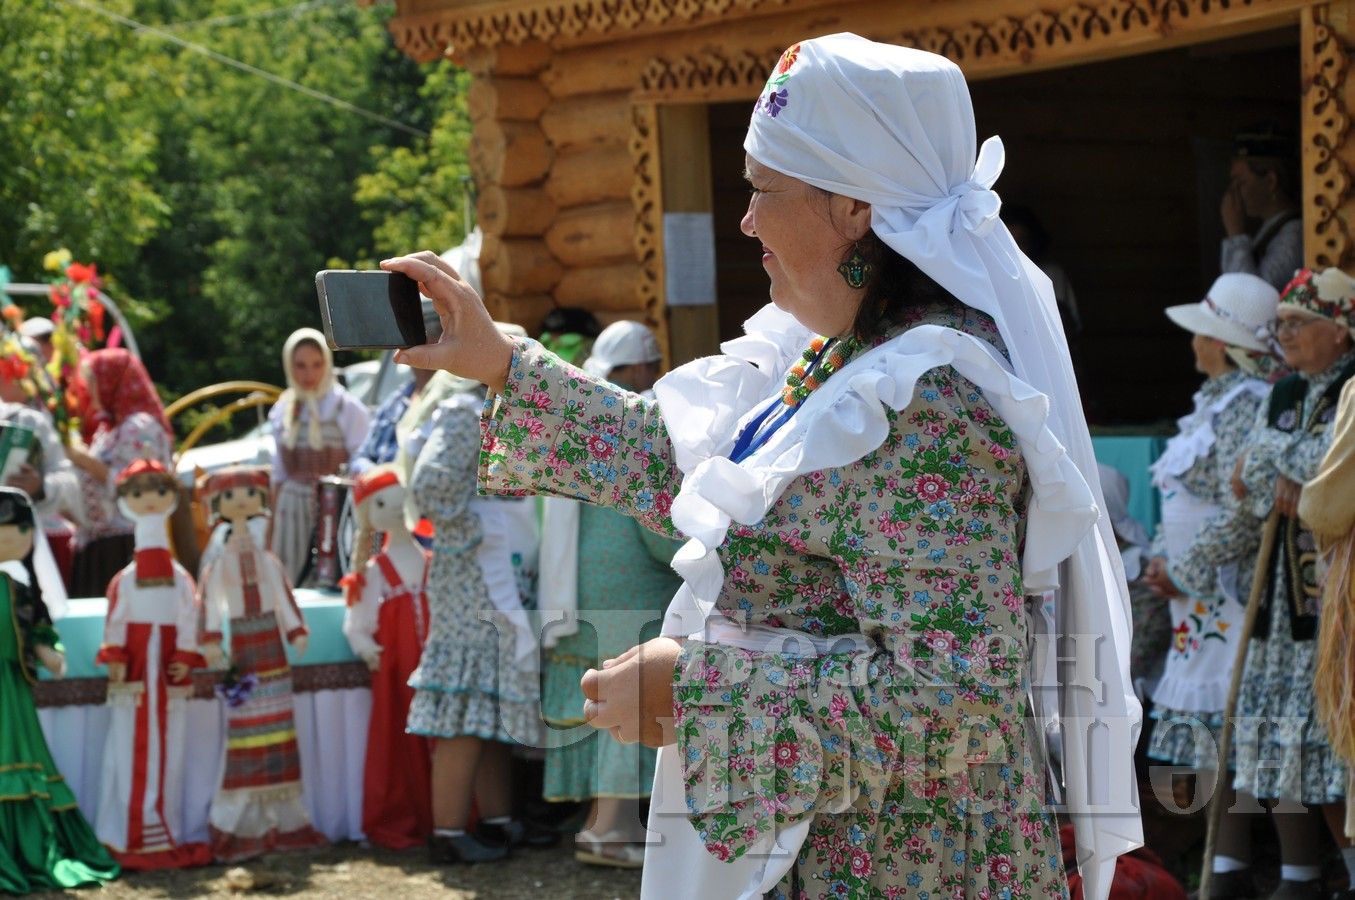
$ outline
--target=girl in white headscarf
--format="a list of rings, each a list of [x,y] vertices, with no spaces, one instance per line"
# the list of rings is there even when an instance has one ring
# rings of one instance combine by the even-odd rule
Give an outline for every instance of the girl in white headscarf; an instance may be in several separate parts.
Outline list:
[[[773,303],[745,323],[746,336],[660,380],[653,404],[570,367],[534,343],[497,336],[478,296],[429,252],[382,263],[417,279],[445,317],[442,340],[401,354],[406,363],[454,369],[495,389],[481,452],[482,487],[574,496],[626,512],[653,529],[690,538],[673,562],[684,580],[659,637],[584,675],[585,718],[621,739],[662,746],[649,826],[663,836],[646,854],[645,897],[862,896],[1061,896],[1067,889],[1053,816],[1045,806],[1044,735],[1062,739],[1065,802],[1075,827],[1086,897],[1107,896],[1116,856],[1141,842],[1131,758],[1140,713],[1127,679],[1128,602],[1121,562],[1101,506],[1094,459],[1049,281],[1020,252],[998,217],[1000,202],[990,188],[1002,167],[1002,145],[991,138],[978,154],[968,89],[957,66],[941,57],[841,34],[800,43],[784,53],[755,108],[745,146],[753,196],[742,230],[760,243]],[[1078,664],[1069,689],[1028,694],[1026,641],[1034,637],[1026,595],[1048,592]]]
[[[365,406],[335,382],[332,355],[322,333],[309,327],[294,331],[284,344],[282,359],[288,386],[269,413],[273,444],[271,476],[275,498],[271,532],[271,549],[279,557],[292,583],[297,584],[309,559],[316,516],[314,490],[317,479],[336,473],[364,441],[370,417]]]

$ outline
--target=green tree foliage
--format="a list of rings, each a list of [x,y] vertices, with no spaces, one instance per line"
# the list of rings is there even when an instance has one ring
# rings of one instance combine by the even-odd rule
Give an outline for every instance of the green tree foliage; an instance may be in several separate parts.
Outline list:
[[[361,8],[351,0],[91,0],[99,6],[427,133],[425,138],[319,101],[156,37],[110,21],[68,0],[0,0],[0,243],[0,257],[20,280],[40,280],[42,253],[61,245],[117,277],[117,299],[135,299],[137,334],[151,374],[171,397],[219,380],[251,378],[282,383],[280,347],[287,334],[303,325],[319,326],[313,275],[319,268],[370,261],[413,246],[448,247],[462,236],[461,184],[469,135],[464,106],[465,78],[446,66],[418,67],[393,48],[385,26],[392,4]]]
[[[466,205],[469,201],[470,174],[466,151],[470,141],[471,125],[464,101],[469,84],[469,74],[445,64],[431,67],[420,94],[437,117],[427,138],[420,138],[409,146],[376,146],[371,149],[376,162],[375,171],[358,177],[356,198],[372,228],[374,248],[379,257],[419,249],[441,250],[458,244],[465,236]]]
[[[138,248],[169,220],[169,206],[155,185],[157,122],[137,90],[154,79],[155,63],[142,55],[141,41],[125,28],[102,19],[87,20],[56,4],[29,0],[0,0],[0,263],[7,263],[19,276],[40,274],[42,255],[60,246],[69,246],[81,259],[96,258],[107,268],[119,271],[136,261]]]

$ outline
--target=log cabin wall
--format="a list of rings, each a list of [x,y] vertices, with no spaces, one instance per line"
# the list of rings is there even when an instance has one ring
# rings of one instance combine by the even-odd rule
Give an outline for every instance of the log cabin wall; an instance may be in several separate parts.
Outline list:
[[[957,61],[974,81],[1072,66],[1297,26],[1302,70],[1303,182],[1309,263],[1346,264],[1352,255],[1351,171],[1355,171],[1355,142],[1349,141],[1347,113],[1355,99],[1346,54],[1355,30],[1355,0],[1324,3],[1293,0],[960,0],[944,3],[912,0],[517,0],[478,3],[461,0],[400,0],[390,28],[403,51],[421,60],[449,55],[475,76],[473,169],[480,191],[478,210],[485,234],[484,273],[487,298],[494,314],[533,327],[553,304],[587,305],[605,320],[643,318],[660,330],[661,346],[681,345],[672,362],[714,346],[714,321],[684,322],[664,304],[662,247],[663,183],[660,120],[670,104],[752,101],[781,48],[802,37],[845,30],[942,53]],[[695,328],[695,341],[680,333]]]

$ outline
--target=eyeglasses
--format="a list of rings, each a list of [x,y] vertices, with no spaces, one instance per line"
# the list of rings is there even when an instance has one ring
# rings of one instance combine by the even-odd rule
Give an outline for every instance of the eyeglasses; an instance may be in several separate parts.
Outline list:
[[[1269,326],[1269,333],[1277,339],[1288,335],[1296,334],[1307,326],[1324,320],[1320,318],[1292,317],[1285,319],[1277,319]]]

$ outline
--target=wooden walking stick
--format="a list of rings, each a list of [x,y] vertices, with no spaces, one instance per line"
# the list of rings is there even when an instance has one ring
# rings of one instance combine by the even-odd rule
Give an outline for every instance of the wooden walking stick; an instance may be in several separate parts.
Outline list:
[[[1208,809],[1206,840],[1203,858],[1199,894],[1200,900],[1210,900],[1214,850],[1223,811],[1219,795],[1219,786],[1229,773],[1227,765],[1233,733],[1233,720],[1249,644],[1264,591],[1268,590],[1269,561],[1273,554],[1281,520],[1279,512],[1273,509],[1264,526],[1259,554],[1244,619],[1240,633],[1237,654],[1231,676],[1219,746],[1218,773],[1214,787],[1215,796],[1211,799]]]

